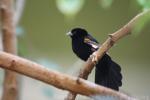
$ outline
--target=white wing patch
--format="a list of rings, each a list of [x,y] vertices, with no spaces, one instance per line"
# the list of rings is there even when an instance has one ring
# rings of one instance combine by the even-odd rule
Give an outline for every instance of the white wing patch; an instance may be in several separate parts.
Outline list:
[[[98,49],[99,47],[99,46],[96,42],[92,41],[88,38],[86,38],[85,37],[84,42],[90,45],[95,49]]]
[[[93,48],[97,49],[98,47],[98,46],[94,44],[90,44]]]

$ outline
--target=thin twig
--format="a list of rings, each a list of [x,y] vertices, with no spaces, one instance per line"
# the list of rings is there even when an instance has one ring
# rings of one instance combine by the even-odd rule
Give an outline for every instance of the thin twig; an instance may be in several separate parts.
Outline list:
[[[143,12],[134,17],[133,19],[120,29],[117,31],[109,35],[108,39],[105,41],[95,53],[99,61],[103,56],[116,42],[126,36],[130,34],[132,29],[133,29],[136,22],[143,16],[148,13],[150,13],[150,11],[147,11]],[[94,61],[93,63],[90,57],[86,62],[83,68],[83,70],[82,68],[78,76],[78,77],[82,78],[87,79],[89,74],[90,74],[95,65]],[[64,99],[67,100],[75,100],[77,94],[72,92],[69,92],[66,98]]]

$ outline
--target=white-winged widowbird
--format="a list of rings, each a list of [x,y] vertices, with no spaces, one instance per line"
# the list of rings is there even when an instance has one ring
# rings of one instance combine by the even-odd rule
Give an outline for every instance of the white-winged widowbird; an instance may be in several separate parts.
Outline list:
[[[95,70],[95,83],[99,85],[101,85],[105,87],[113,89],[118,91],[120,86],[122,86],[122,79],[121,68],[117,63],[112,60],[110,56],[106,53],[105,53],[101,59],[97,62]],[[86,61],[90,56],[91,55],[97,50],[98,50],[99,46],[100,46],[98,41],[91,36],[85,29],[81,28],[75,28],[66,34],[69,35],[71,37],[72,43],[72,49],[73,51],[77,56],[78,57],[84,61]]]

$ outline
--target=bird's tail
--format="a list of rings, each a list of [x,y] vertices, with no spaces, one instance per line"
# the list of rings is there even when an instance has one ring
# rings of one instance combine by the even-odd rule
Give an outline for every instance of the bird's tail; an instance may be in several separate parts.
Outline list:
[[[113,61],[111,59],[106,53],[96,66],[95,82],[96,83],[103,86],[116,90],[119,90],[119,88],[122,84],[122,78],[121,69],[119,65]]]

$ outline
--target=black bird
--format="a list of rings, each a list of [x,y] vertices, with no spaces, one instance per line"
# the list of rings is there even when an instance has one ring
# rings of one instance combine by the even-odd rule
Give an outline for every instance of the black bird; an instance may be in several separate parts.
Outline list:
[[[101,85],[118,91],[120,86],[122,85],[122,78],[121,69],[119,65],[113,61],[109,55],[108,54],[104,54],[104,55],[100,61],[96,64],[95,83]],[[89,58],[89,56],[99,48],[99,44],[97,40],[92,37],[85,29],[79,28],[75,28],[66,34],[69,35],[71,37],[72,41],[72,49],[75,54],[81,59],[85,61]]]

